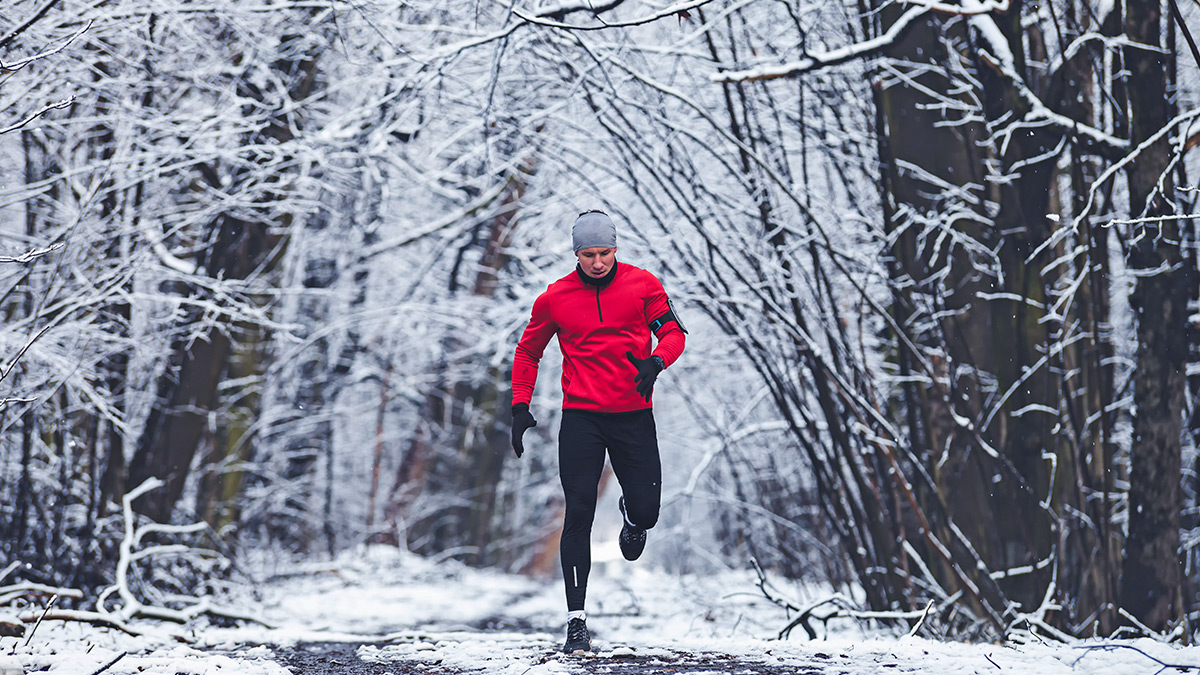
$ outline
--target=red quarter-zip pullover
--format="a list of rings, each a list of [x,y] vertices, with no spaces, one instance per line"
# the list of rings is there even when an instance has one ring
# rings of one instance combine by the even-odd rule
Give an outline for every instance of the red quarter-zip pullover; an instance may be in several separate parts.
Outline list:
[[[516,348],[512,376],[512,404],[529,403],[536,381],[539,362],[551,337],[557,334],[563,358],[562,385],[564,395],[563,408],[608,412],[625,412],[650,408],[651,404],[636,393],[634,378],[638,371],[626,357],[627,350],[640,359],[656,354],[668,368],[677,360],[685,346],[685,334],[677,320],[659,321],[673,314],[661,282],[650,272],[629,264],[615,263],[613,277],[607,285],[597,286],[583,282],[577,269],[550,285],[534,302],[531,318]],[[651,324],[656,325],[657,346],[651,351]]]

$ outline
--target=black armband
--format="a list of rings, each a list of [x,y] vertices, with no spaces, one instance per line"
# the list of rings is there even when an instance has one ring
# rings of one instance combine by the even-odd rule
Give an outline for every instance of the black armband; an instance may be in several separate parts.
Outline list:
[[[679,319],[669,298],[667,299],[668,311],[656,319],[650,322],[649,326],[655,334],[666,324],[672,321],[676,323],[684,334],[688,333],[687,329]]]

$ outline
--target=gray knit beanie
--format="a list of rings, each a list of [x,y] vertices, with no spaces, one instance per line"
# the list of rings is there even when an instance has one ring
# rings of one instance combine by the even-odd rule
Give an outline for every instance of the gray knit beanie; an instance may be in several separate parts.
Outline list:
[[[597,247],[616,248],[616,233],[615,226],[611,218],[604,211],[586,211],[579,215],[574,224],[572,232],[574,249],[575,253],[586,248]]]

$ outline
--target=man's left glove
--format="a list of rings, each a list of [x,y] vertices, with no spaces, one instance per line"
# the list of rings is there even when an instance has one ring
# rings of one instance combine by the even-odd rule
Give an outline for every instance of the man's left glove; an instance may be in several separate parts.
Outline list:
[[[665,364],[661,357],[654,355],[646,359],[639,359],[633,356],[632,351],[626,351],[626,358],[638,369],[638,374],[634,376],[635,387],[638,394],[649,402],[655,381],[659,373],[665,368]]]
[[[523,434],[528,429],[537,426],[537,422],[529,411],[529,407],[527,403],[519,403],[512,406],[512,416],[513,420],[511,429],[512,433],[512,445],[517,457],[520,458],[524,452],[523,441]]]

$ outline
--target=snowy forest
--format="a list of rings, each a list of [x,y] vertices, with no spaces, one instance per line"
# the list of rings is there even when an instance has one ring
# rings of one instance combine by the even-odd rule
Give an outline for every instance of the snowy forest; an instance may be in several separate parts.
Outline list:
[[[1027,630],[1055,639],[1136,634],[1189,643],[1200,629],[1200,265],[1196,256],[1200,177],[1200,4],[1193,0],[127,0],[7,0],[0,15],[0,584],[80,589],[61,603],[96,618],[138,609],[167,618],[187,615],[254,554],[316,561],[368,542],[478,567],[555,579],[562,512],[555,433],[562,397],[558,354],[548,351],[531,408],[539,420],[518,460],[509,442],[512,354],[536,296],[574,267],[569,226],[580,211],[603,208],[618,224],[619,258],[654,272],[690,330],[687,353],[659,379],[655,409],[664,468],[662,519],[647,547],[650,564],[699,574],[755,567],[764,575],[827,585],[840,611],[956,640],[990,640]]]

